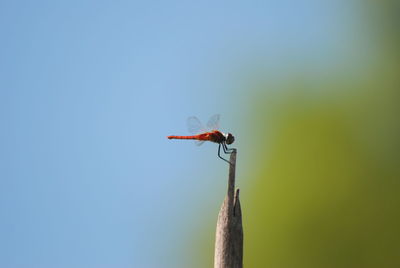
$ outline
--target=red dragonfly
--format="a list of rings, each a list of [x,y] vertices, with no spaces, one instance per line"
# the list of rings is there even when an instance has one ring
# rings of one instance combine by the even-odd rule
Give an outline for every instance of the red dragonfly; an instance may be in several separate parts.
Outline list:
[[[187,124],[189,132],[194,135],[188,136],[177,136],[173,135],[166,137],[169,139],[174,139],[195,140],[196,145],[200,146],[202,144],[206,141],[210,141],[219,144],[218,151],[218,157],[227,162],[230,163],[229,161],[220,156],[220,150],[222,146],[224,153],[229,154],[233,152],[233,148],[226,147],[234,142],[234,136],[230,133],[225,134],[225,133],[218,131],[220,115],[216,114],[211,117],[208,122],[206,128],[202,125],[200,121],[196,117],[192,116],[187,119]]]

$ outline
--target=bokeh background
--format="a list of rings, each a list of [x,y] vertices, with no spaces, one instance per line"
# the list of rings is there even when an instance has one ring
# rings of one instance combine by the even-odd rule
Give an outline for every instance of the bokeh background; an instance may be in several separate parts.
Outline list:
[[[238,150],[237,184],[241,189],[245,241],[244,248],[244,267],[400,267],[400,167],[399,163],[400,109],[400,5],[398,1],[302,1],[195,2],[169,1],[6,1],[0,2],[0,267],[212,267],[215,223],[226,189],[227,165],[218,159],[216,145],[206,144],[199,148],[190,143],[166,140],[166,135],[187,133],[185,119],[194,114],[205,121],[213,114],[221,113],[221,129],[234,133]]]

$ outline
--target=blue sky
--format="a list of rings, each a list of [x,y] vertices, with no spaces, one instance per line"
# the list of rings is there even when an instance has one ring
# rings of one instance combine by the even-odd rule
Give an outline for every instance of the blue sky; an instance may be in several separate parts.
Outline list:
[[[0,117],[2,128],[0,135],[0,267],[184,267],[189,260],[182,259],[182,252],[190,251],[190,231],[202,225],[194,211],[205,211],[209,204],[219,208],[224,182],[217,180],[226,173],[226,165],[216,157],[216,147],[208,144],[198,148],[189,144],[169,141],[164,136],[172,134],[186,134],[185,119],[192,114],[206,121],[214,113],[221,113],[222,127],[237,135],[237,147],[246,154],[251,151],[240,143],[240,137],[249,136],[245,121],[251,107],[249,90],[241,87],[242,75],[249,75],[253,63],[273,76],[284,76],[284,71],[295,67],[306,58],[310,68],[321,69],[321,59],[330,59],[332,66],[343,51],[342,43],[349,11],[338,4],[323,4],[318,1],[307,1],[270,3],[263,1],[243,2],[109,1],[12,1],[0,3]],[[204,193],[210,196],[204,201]]]

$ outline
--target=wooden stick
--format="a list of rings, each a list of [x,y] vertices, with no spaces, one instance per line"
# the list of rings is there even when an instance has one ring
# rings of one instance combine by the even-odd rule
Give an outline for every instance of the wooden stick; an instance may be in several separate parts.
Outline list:
[[[218,217],[216,232],[214,263],[214,268],[242,268],[243,264],[243,237],[242,218],[239,197],[239,188],[234,192],[235,184],[235,179],[236,157],[237,152],[236,149],[231,153],[230,159],[230,163],[227,194],[221,207]]]

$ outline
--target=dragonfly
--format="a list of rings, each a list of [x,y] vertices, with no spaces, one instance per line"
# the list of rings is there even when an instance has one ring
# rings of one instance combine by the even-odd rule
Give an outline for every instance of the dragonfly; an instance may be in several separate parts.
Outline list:
[[[231,133],[226,134],[218,130],[219,126],[220,115],[216,114],[211,117],[207,123],[206,127],[203,126],[200,120],[196,117],[192,116],[187,119],[187,125],[189,132],[193,135],[189,136],[177,136],[175,135],[167,136],[168,139],[193,140],[195,140],[195,144],[199,146],[203,144],[206,140],[207,141],[213,142],[218,144],[218,157],[227,162],[230,163],[229,161],[222,157],[220,153],[222,148],[225,154],[230,154],[236,149],[232,148],[228,148],[227,146],[233,143],[235,139]]]

